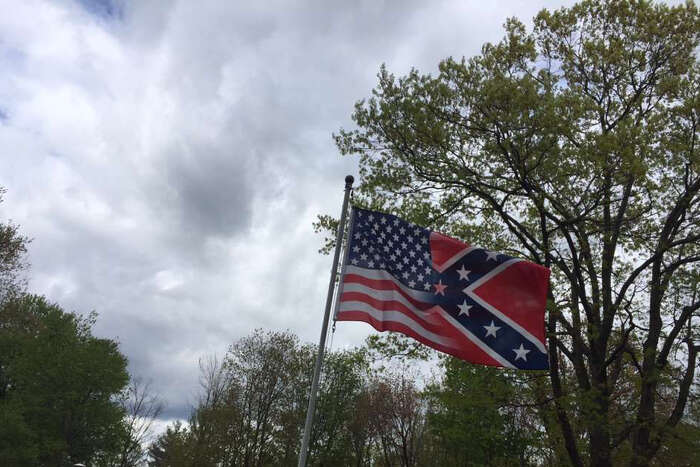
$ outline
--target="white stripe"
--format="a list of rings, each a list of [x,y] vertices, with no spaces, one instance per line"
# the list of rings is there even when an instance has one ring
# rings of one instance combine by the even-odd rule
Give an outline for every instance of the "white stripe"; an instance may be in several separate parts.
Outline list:
[[[354,274],[373,280],[389,280],[393,282],[407,294],[416,300],[427,303],[431,303],[434,299],[434,293],[421,291],[412,289],[404,285],[393,275],[383,270],[369,269],[348,265],[346,270],[345,275]]]
[[[425,312],[417,307],[405,298],[402,294],[395,290],[377,290],[369,287],[363,284],[355,283],[348,283],[344,285],[343,292],[357,292],[365,294],[375,299],[382,301],[388,301],[392,300],[401,303],[414,313],[421,319],[425,320]]]
[[[473,334],[464,326],[451,316],[444,310],[440,306],[435,308],[439,310],[438,312],[455,328],[467,337],[471,341],[500,364],[505,367],[510,368],[516,368],[516,367]]]
[[[512,259],[503,263],[467,287],[462,291],[466,294],[480,305],[485,308],[501,320],[506,323],[517,331],[538,348],[541,352],[546,354],[546,350],[543,343],[520,325],[477,295],[474,290],[486,282],[493,277],[512,265],[523,260],[517,259]]]
[[[397,311],[387,311],[379,310],[364,302],[356,301],[342,301],[338,313],[345,311],[355,311],[364,312],[376,320],[382,322],[394,322],[402,324],[409,328],[419,335],[430,341],[446,347],[454,348],[450,339],[444,337],[427,330],[418,323],[405,314]]]

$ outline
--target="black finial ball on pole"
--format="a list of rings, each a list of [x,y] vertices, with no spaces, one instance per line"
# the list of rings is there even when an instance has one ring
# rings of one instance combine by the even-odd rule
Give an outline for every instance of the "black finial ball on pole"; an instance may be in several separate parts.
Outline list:
[[[352,185],[354,181],[354,177],[351,175],[347,175],[345,178],[345,180],[346,186],[350,186]]]

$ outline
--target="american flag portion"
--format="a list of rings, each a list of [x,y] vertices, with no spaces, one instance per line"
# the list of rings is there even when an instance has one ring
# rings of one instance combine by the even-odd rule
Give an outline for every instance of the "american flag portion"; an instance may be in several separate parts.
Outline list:
[[[431,347],[472,363],[523,369],[548,369],[548,357],[545,345],[544,316],[549,270],[539,265],[473,246],[407,222],[395,216],[353,207],[351,216],[348,243],[336,303],[336,319],[342,321],[365,321],[379,331],[398,331]]]

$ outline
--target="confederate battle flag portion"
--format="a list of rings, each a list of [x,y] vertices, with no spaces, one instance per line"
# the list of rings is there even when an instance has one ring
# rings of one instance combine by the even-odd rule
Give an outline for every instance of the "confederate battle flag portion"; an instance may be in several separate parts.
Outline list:
[[[395,216],[353,207],[351,216],[348,241],[336,303],[336,319],[340,321],[365,321],[379,331],[397,331],[416,339],[426,345],[472,363],[523,369],[548,369],[547,350],[545,346],[544,315],[549,274],[549,269],[530,262],[476,247],[407,222]]]

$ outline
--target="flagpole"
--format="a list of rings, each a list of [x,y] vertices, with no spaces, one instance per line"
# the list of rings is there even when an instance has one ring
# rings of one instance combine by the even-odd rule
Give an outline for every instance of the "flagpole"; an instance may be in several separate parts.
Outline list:
[[[345,191],[340,220],[338,227],[334,257],[332,264],[327,297],[321,333],[309,400],[307,411],[303,438],[298,463],[298,467],[305,467],[308,451],[311,431],[315,409],[322,361],[324,352],[329,318],[333,295],[341,246],[345,228],[347,207],[350,193],[354,179],[352,175],[348,175],[345,179]]]

